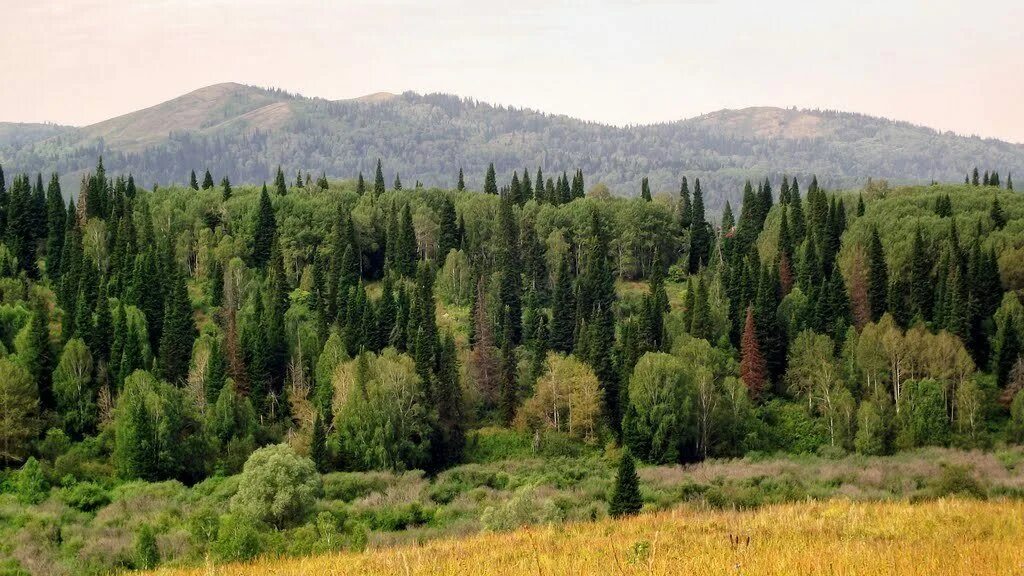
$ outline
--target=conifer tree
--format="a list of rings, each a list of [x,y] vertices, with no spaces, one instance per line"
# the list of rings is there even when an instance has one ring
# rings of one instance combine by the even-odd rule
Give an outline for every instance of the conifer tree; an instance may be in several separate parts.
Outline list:
[[[464,175],[462,167],[460,165],[457,183],[457,191],[463,191],[467,188],[465,186]]]
[[[498,194],[494,164],[490,163],[486,173],[484,187],[484,194]]]
[[[614,518],[635,515],[641,511],[643,503],[639,488],[639,478],[636,472],[634,460],[629,451],[625,450],[621,458],[614,485],[613,492],[609,505],[609,515]]]
[[[365,194],[366,190],[366,183],[361,170],[358,174],[356,189],[357,195],[361,196]]]
[[[443,198],[439,212],[438,222],[439,226],[438,243],[438,250],[436,259],[439,264],[444,262],[448,254],[451,250],[459,248],[458,227],[454,202],[447,196]]]
[[[432,400],[437,409],[438,417],[439,436],[434,453],[433,465],[441,467],[449,466],[460,461],[465,444],[465,417],[462,396],[462,391],[459,380],[459,362],[455,340],[449,332],[442,338],[438,353],[437,372],[434,378],[434,394]]]
[[[169,288],[166,299],[163,320],[163,328],[159,349],[159,364],[162,377],[171,383],[181,383],[187,377],[193,344],[197,335],[192,311],[183,274],[172,267],[168,280]]]
[[[699,177],[695,182],[693,197],[690,244],[689,257],[689,270],[691,274],[698,271],[700,267],[709,261],[710,245],[710,235],[705,217],[703,199]]]
[[[887,296],[889,287],[888,270],[881,240],[877,228],[873,228],[868,251],[868,288],[867,292],[872,321],[877,322],[888,309]]]
[[[499,297],[500,304],[505,311],[504,320],[510,322],[509,326],[502,325],[502,334],[512,337],[511,347],[521,343],[522,335],[521,317],[522,313],[521,303],[522,281],[521,274],[522,270],[519,249],[519,233],[511,201],[506,196],[499,201],[498,228],[499,245],[496,260],[497,268],[501,275]]]
[[[283,170],[279,164],[275,177],[275,186],[276,192],[279,196],[283,196],[287,194],[287,185]]]
[[[199,190],[199,186],[197,178],[194,170],[192,170],[190,176],[190,187],[194,190]]]
[[[382,161],[378,158],[375,175],[374,188],[374,195],[379,196],[385,192],[385,183],[382,168]]]
[[[277,225],[272,204],[265,183],[260,195],[258,207],[254,216],[253,235],[252,262],[256,267],[264,268],[269,259],[276,232]]]
[[[28,335],[29,339],[26,352],[20,359],[36,384],[41,407],[45,410],[50,410],[55,407],[54,396],[52,386],[52,375],[56,363],[50,339],[49,320],[45,302],[37,301],[33,306]]]
[[[202,185],[202,189],[206,190],[210,189],[214,187],[214,181],[212,176],[208,168],[205,173],[204,179]]]
[[[61,277],[61,259],[66,231],[66,214],[58,175],[54,173],[51,178],[47,191],[47,228],[46,257],[46,269],[47,275],[55,285]]]
[[[640,197],[645,201],[650,202],[652,199],[649,183],[648,177],[642,177],[641,186],[641,192]]]
[[[576,326],[576,306],[567,254],[559,262],[552,301],[552,316],[549,341],[549,345],[552,350],[564,353],[572,352],[575,344],[574,337]]]
[[[1007,317],[999,326],[993,346],[992,372],[996,377],[997,385],[1002,388],[1006,386],[1011,371],[1021,354],[1021,337],[1017,329],[1015,318]]]
[[[226,201],[230,199],[232,195],[232,189],[231,184],[229,178],[225,176],[221,181],[222,193],[222,201],[226,202]]]
[[[1012,173],[1008,173],[1007,177],[1006,188],[1007,190],[1011,191],[1013,190]]]
[[[682,230],[689,230],[692,218],[692,209],[689,189],[686,176],[683,175],[680,188],[677,219]]]
[[[989,216],[997,230],[1001,230],[1006,225],[1007,220],[998,198],[998,194],[995,194],[990,208]]]
[[[396,172],[396,175],[393,187],[393,189],[397,191],[401,191],[402,189],[402,184],[400,178],[400,173]]]
[[[974,187],[979,185],[979,173],[977,167],[973,167],[971,183]]]
[[[740,375],[741,379],[746,386],[751,398],[759,398],[766,386],[767,371],[766,363],[761,351],[754,323],[753,309],[748,306],[741,343],[741,352]]]
[[[534,198],[538,204],[542,204],[549,199],[549,198],[545,191],[545,182],[543,178],[543,174],[541,168],[538,166],[536,173],[534,194]]]

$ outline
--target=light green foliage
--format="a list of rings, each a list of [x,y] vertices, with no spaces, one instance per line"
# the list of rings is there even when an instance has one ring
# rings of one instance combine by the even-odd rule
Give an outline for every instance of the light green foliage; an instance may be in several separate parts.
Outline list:
[[[39,401],[36,387],[27,370],[21,365],[5,358],[0,358],[0,458],[8,463],[21,460],[28,451],[30,439],[34,438],[40,429],[37,419],[39,408]]]
[[[647,353],[639,360],[629,381],[627,406],[623,432],[625,440],[633,452],[642,459],[657,463],[677,462],[692,457],[696,449],[697,422],[695,405],[696,401],[695,377],[694,370],[682,360],[672,355],[661,353]]]
[[[89,350],[81,339],[73,338],[65,346],[53,376],[54,393],[58,409],[63,417],[65,429],[75,435],[81,435],[90,431],[95,424],[97,416],[96,393],[92,380],[93,368],[93,359]]]
[[[344,455],[359,469],[404,469],[425,466],[430,453],[430,435],[433,417],[423,397],[419,379],[412,358],[389,348],[379,354],[365,353],[335,372],[334,379],[336,418],[335,422]]]
[[[30,457],[16,474],[14,482],[15,491],[20,501],[27,504],[37,504],[43,501],[47,496],[49,492],[49,485],[44,475],[39,462],[34,457]]]
[[[898,406],[898,425],[897,442],[900,448],[934,445],[945,445],[949,440],[950,425],[946,413],[946,407],[942,383],[932,379],[907,381]]]
[[[475,285],[470,260],[462,250],[452,250],[448,254],[441,269],[438,274],[437,283],[437,292],[443,302],[462,306],[469,305]]]
[[[231,510],[233,514],[272,525],[279,528],[297,524],[305,521],[321,488],[321,481],[312,461],[296,454],[286,443],[262,448],[254,452],[247,461],[241,474],[238,491],[231,499]]]

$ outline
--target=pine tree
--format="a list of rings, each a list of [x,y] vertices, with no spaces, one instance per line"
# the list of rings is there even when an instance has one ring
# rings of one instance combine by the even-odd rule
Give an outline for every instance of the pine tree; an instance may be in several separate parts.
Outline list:
[[[1011,191],[1013,190],[1012,173],[1008,173],[1007,177],[1006,188],[1007,190]]]
[[[380,158],[378,158],[375,175],[374,188],[374,195],[379,196],[385,192],[385,184],[384,177],[382,169],[382,162]]]
[[[542,170],[538,165],[536,174],[534,194],[534,198],[538,204],[542,204],[549,199],[545,192],[545,188]]]
[[[202,185],[202,189],[206,190],[210,189],[214,187],[214,181],[212,176],[208,168],[205,173],[204,179]]]
[[[994,344],[994,352],[992,360],[992,372],[996,377],[997,384],[1002,388],[1006,386],[1009,379],[1009,375],[1013,366],[1021,355],[1021,341],[1017,329],[1015,319],[1008,316],[999,327]]]
[[[459,379],[459,364],[456,344],[451,334],[447,333],[442,339],[438,353],[437,372],[434,378],[434,390],[433,405],[437,408],[438,418],[439,436],[433,458],[435,466],[449,466],[460,461],[465,444],[465,415],[463,406],[462,391]]]
[[[977,167],[974,167],[972,174],[971,184],[974,186],[978,186],[979,184],[979,173]]]
[[[447,196],[443,198],[438,217],[439,230],[438,237],[438,250],[436,259],[438,263],[443,263],[450,251],[459,248],[458,227],[454,202]]]
[[[888,270],[882,245],[877,228],[873,228],[868,251],[868,288],[867,292],[871,315],[871,320],[877,322],[888,309],[887,296],[889,287]]]
[[[190,176],[190,187],[194,190],[199,190],[199,186],[197,178],[194,170],[192,170]]]
[[[188,295],[183,274],[173,268],[169,271],[168,290],[163,319],[163,328],[159,349],[159,364],[162,377],[171,383],[181,383],[187,377],[193,344],[197,335],[192,308]]]
[[[358,174],[356,189],[357,195],[361,196],[365,194],[366,190],[366,183],[361,170]]]
[[[402,184],[400,178],[400,173],[396,172],[396,175],[393,187],[393,189],[397,191],[401,191],[402,189]]]
[[[484,187],[484,194],[498,194],[494,164],[490,163],[486,173]]]
[[[268,261],[276,233],[277,226],[272,204],[265,183],[260,196],[258,208],[254,216],[252,262],[256,267],[263,268]]]
[[[609,505],[609,515],[614,518],[635,515],[641,511],[643,503],[639,488],[639,478],[636,472],[634,459],[627,449],[621,457],[614,485],[613,493]]]
[[[504,317],[510,323],[507,327],[502,324],[502,334],[512,337],[511,347],[518,345],[522,339],[522,331],[521,318],[522,314],[521,299],[522,285],[519,235],[511,200],[506,196],[499,201],[498,228],[499,248],[495,259],[497,268],[501,275],[499,298],[500,306],[507,312]]]
[[[765,360],[762,355],[754,323],[753,309],[748,306],[741,344],[741,354],[740,375],[741,379],[748,389],[751,398],[759,398],[766,386],[767,371]]]
[[[466,190],[465,186],[464,175],[462,167],[460,165],[457,183],[457,190],[461,192]]]

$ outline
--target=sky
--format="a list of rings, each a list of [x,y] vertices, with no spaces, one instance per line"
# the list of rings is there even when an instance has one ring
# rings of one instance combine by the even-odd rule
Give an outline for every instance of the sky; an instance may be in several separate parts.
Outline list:
[[[232,81],[336,100],[382,91],[442,92],[618,125],[672,121],[726,108],[769,106],[832,109],[882,116],[960,133],[1024,143],[1024,3],[1019,0],[930,1],[644,0],[490,2],[481,0],[398,1],[254,0],[0,0],[0,71],[0,120],[84,125],[153,105],[210,84]]]

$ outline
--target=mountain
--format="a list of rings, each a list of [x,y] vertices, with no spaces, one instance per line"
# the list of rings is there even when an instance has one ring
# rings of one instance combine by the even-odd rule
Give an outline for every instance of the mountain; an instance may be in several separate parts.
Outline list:
[[[489,162],[506,178],[515,170],[543,168],[546,176],[582,168],[588,187],[602,181],[618,194],[637,195],[641,177],[649,175],[653,191],[676,192],[682,175],[701,178],[710,211],[719,210],[726,199],[737,200],[744,180],[791,174],[806,182],[813,173],[826,188],[859,186],[870,177],[900,182],[959,181],[973,168],[1024,173],[1024,145],[939,132],[912,124],[852,113],[762,107],[720,111],[685,120],[651,125],[618,127],[520,108],[497,106],[445,94],[378,93],[350,100],[330,101],[232,83],[206,87],[158,105],[81,128],[40,125],[0,124],[0,163],[7,172],[59,171],[68,190],[76,189],[79,178],[102,155],[108,170],[133,172],[141,185],[185,183],[191,170],[210,169],[217,179],[226,174],[236,183],[269,180],[279,164],[292,174],[299,170],[336,177],[372,176],[377,158],[382,158],[389,185],[398,170],[408,185],[418,180],[429,186],[453,186],[460,166],[471,189],[480,187]]]

